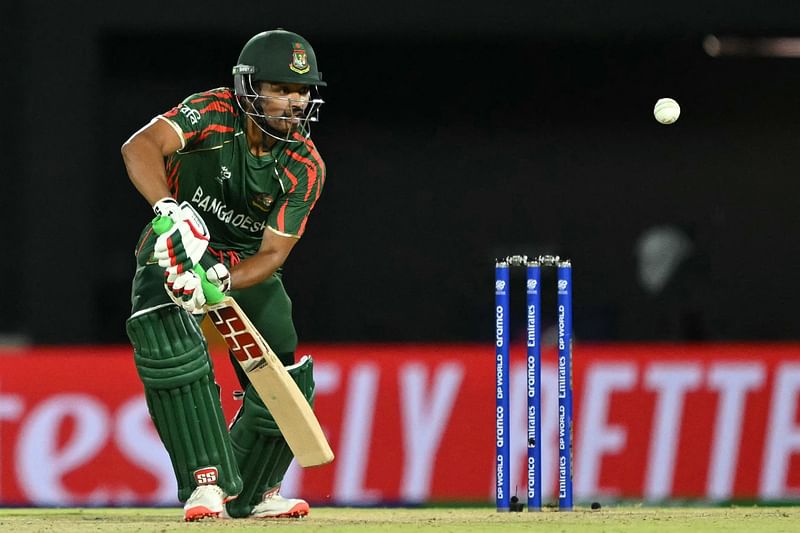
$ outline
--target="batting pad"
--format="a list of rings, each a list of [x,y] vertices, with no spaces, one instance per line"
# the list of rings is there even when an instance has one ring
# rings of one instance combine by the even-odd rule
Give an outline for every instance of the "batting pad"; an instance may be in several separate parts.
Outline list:
[[[290,465],[293,455],[271,414],[251,385],[247,385],[242,406],[232,426],[230,433],[233,447],[243,479],[243,488],[238,498],[227,504],[228,513],[233,517],[247,517],[254,506],[262,500],[263,493],[279,485]],[[315,387],[313,379],[313,359],[309,356],[304,356],[298,363],[286,368],[290,375],[298,385],[305,398],[313,405],[314,391]]]
[[[170,305],[132,316],[127,322],[127,332],[134,348],[135,363],[144,388],[148,409],[161,439],[170,456],[178,484],[178,499],[185,502],[198,484],[218,484],[230,497],[238,494],[243,486],[227,430],[206,342],[196,322],[188,313],[176,306]]]

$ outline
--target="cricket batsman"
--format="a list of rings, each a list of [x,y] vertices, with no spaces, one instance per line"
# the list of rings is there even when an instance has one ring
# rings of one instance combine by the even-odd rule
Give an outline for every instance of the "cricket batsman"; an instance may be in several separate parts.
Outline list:
[[[136,248],[136,270],[132,287],[132,313],[126,324],[151,417],[171,460],[187,522],[209,517],[295,518],[309,514],[305,500],[284,498],[278,490],[293,455],[271,415],[237,363],[233,363],[244,392],[243,403],[228,430],[206,342],[199,325],[206,301],[194,265],[201,264],[212,284],[234,297],[279,357],[310,403],[314,397],[313,362],[308,357],[295,364],[296,337],[290,300],[281,281],[281,266],[305,230],[309,216],[325,182],[325,165],[309,135],[322,103],[317,88],[324,85],[313,48],[304,37],[278,28],[255,35],[245,45],[233,70],[233,89],[219,88],[193,94],[133,134],[121,148],[129,179],[158,215],[172,219],[171,230],[156,236],[150,223],[144,228]]]

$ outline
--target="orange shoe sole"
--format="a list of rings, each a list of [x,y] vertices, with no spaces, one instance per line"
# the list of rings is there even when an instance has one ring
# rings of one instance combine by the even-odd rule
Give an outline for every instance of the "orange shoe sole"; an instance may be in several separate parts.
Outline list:
[[[185,513],[185,521],[189,522],[201,520],[205,518],[216,518],[220,516],[220,512],[215,512],[210,510],[204,506],[199,506],[188,509]]]
[[[275,515],[263,516],[255,516],[252,518],[260,519],[264,519],[295,518],[300,518],[304,517],[308,515],[310,510],[309,505],[300,503],[296,505],[288,511],[280,514]]]

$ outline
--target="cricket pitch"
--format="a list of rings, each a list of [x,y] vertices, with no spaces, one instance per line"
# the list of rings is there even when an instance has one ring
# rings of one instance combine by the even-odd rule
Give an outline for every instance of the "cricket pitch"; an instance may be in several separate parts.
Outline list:
[[[263,531],[267,528],[289,528],[295,531],[322,531],[326,533],[376,531],[383,533],[419,531],[458,531],[481,532],[487,531],[588,532],[659,532],[719,532],[729,533],[759,531],[782,532],[796,531],[800,520],[800,507],[762,507],[758,506],[708,507],[678,507],[608,506],[598,510],[577,507],[574,512],[546,512],[498,513],[492,508],[344,508],[322,507],[312,508],[310,515],[304,519],[256,520],[207,520],[191,523],[182,522],[182,510],[178,508],[72,508],[50,509],[12,508],[0,509],[0,530],[18,533],[41,532],[161,532],[194,530],[206,532],[217,531]]]

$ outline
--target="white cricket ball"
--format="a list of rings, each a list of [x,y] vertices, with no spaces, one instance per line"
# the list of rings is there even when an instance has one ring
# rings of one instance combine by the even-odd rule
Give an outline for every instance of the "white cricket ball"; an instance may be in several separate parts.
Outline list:
[[[661,98],[656,103],[654,109],[654,115],[657,121],[662,124],[671,124],[677,121],[680,115],[680,106],[673,98]]]

